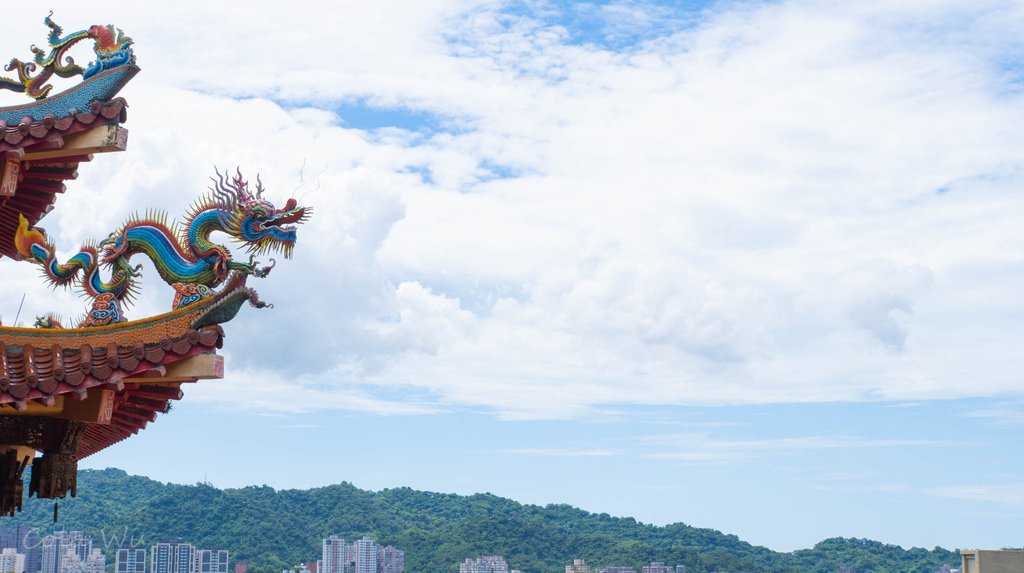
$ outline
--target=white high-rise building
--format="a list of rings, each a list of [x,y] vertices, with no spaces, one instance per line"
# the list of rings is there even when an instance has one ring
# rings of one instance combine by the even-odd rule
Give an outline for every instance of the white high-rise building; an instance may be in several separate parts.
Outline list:
[[[164,542],[151,546],[150,567],[150,573],[173,573],[174,564],[174,559],[173,544]]]
[[[174,542],[162,542],[151,546],[150,567],[150,573],[195,573],[195,557],[196,549],[192,544],[180,541]]]
[[[119,548],[115,558],[115,573],[146,573],[146,549],[142,547],[123,546]]]
[[[196,547],[189,543],[178,543],[175,547],[175,568],[173,573],[194,573],[195,569],[195,561]]]
[[[365,537],[346,545],[344,540],[334,534],[323,540],[322,559],[317,562],[317,573],[404,573],[404,552],[392,546],[380,546],[375,540]]]
[[[65,534],[62,544],[65,548],[65,554],[72,552],[80,564],[89,559],[93,550],[92,543],[92,539],[80,531],[69,531],[65,532],[57,532]]]
[[[61,539],[54,535],[48,535],[41,540],[41,573],[61,573]]]
[[[228,563],[229,555],[227,550],[221,549],[199,549],[195,551],[195,573],[228,573]]]
[[[318,569],[318,573],[344,573],[344,567],[346,563],[346,547],[345,540],[335,535],[332,535],[323,540],[322,553],[322,557]]]
[[[79,561],[76,570],[67,572],[68,573],[105,573],[106,567],[105,556],[99,548],[93,548],[85,558]],[[91,539],[89,544],[91,548]]]
[[[475,559],[467,558],[460,566],[460,573],[509,573],[508,564],[502,556],[482,556]]]
[[[33,529],[29,530],[22,535],[19,528],[19,544],[15,547],[19,547],[19,551],[25,555],[25,567],[26,573],[39,573],[41,566],[41,539],[37,531]]]
[[[104,573],[105,565],[105,558],[100,550],[92,548],[92,539],[80,531],[59,531],[45,537],[41,543],[41,573]]]
[[[378,573],[377,564],[377,545],[375,541],[367,537],[363,538],[355,542],[355,569],[354,573]]]
[[[15,548],[4,548],[0,554],[0,573],[25,573],[25,556],[17,551]]]

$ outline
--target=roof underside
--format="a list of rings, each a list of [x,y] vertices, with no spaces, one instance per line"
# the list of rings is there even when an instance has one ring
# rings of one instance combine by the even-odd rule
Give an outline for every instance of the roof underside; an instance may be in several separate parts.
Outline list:
[[[13,242],[19,215],[24,215],[33,226],[52,209],[58,195],[66,190],[64,182],[78,177],[78,164],[92,160],[92,153],[122,150],[126,142],[126,131],[117,126],[126,119],[127,104],[123,98],[116,98],[104,103],[94,102],[90,110],[60,118],[48,117],[36,122],[27,117],[17,124],[10,125],[0,120],[0,164],[3,174],[3,184],[0,190],[0,256],[18,258]]]
[[[111,343],[107,346],[98,346],[94,337],[83,337],[78,346],[56,340],[48,346],[0,342],[0,415],[42,415],[91,421],[79,442],[78,458],[82,458],[97,452],[138,432],[156,419],[157,413],[170,410],[170,401],[182,398],[181,383],[194,381],[201,377],[219,377],[222,363],[214,353],[222,345],[223,331],[218,325],[189,330],[174,339],[167,337],[154,342],[125,345]]]

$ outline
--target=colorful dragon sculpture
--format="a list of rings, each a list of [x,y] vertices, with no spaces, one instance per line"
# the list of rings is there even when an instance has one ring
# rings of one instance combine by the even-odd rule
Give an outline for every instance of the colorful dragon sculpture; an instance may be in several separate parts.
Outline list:
[[[51,19],[52,11],[43,21],[50,28],[49,41],[50,49],[49,53],[35,46],[30,47],[35,55],[34,62],[23,62],[15,57],[3,68],[9,72],[17,72],[18,80],[0,77],[0,88],[25,93],[39,101],[46,98],[54,87],[46,83],[54,74],[62,78],[69,78],[80,75],[87,79],[103,71],[135,62],[135,56],[131,48],[133,41],[120,30],[111,25],[106,26],[94,25],[87,30],[78,31],[61,38],[64,30]],[[89,37],[95,41],[96,60],[84,68],[76,64],[73,59],[67,55],[68,50],[78,42]],[[36,75],[31,75],[38,67],[40,72]]]
[[[14,240],[19,255],[42,266],[45,278],[55,286],[78,284],[93,301],[92,308],[80,326],[96,326],[125,321],[121,304],[130,302],[137,286],[141,265],[132,266],[131,257],[139,253],[151,259],[160,277],[176,290],[173,307],[177,309],[214,295],[213,290],[233,272],[265,278],[275,263],[274,258],[268,267],[253,260],[258,255],[277,250],[289,259],[296,239],[296,225],[304,222],[311,214],[311,208],[298,206],[296,199],[289,199],[281,210],[263,198],[264,189],[258,177],[255,192],[250,194],[249,186],[239,170],[233,178],[217,170],[210,193],[195,203],[179,226],[167,224],[165,214],[151,213],[144,217],[133,216],[118,230],[97,244],[85,246],[64,264],[55,259],[55,248],[42,229],[30,229],[27,220],[22,216]],[[234,260],[226,247],[212,242],[210,237],[213,232],[223,232],[244,246],[250,255],[248,262]],[[101,268],[111,269],[110,279],[104,282],[100,272]]]

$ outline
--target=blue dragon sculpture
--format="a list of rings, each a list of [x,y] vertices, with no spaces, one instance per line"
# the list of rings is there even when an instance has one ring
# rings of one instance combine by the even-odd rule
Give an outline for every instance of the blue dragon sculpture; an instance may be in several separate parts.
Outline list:
[[[254,194],[250,192],[248,183],[238,169],[233,177],[217,172],[209,194],[196,202],[179,225],[168,225],[164,214],[131,217],[119,230],[97,244],[88,244],[63,264],[55,259],[56,249],[43,230],[29,228],[27,219],[21,217],[14,241],[19,254],[42,267],[44,275],[55,287],[78,284],[93,301],[92,309],[81,326],[96,326],[125,321],[121,304],[130,302],[136,290],[141,267],[130,262],[133,255],[142,254],[151,260],[161,278],[176,290],[174,308],[180,308],[214,295],[213,290],[233,272],[265,278],[275,263],[274,258],[268,267],[254,261],[255,257],[275,250],[290,258],[296,237],[296,226],[306,221],[311,214],[311,208],[298,206],[296,199],[289,199],[280,210],[263,198],[264,189],[258,176]],[[228,247],[210,241],[213,232],[224,232],[246,249],[250,255],[247,263],[233,259]],[[101,268],[110,269],[110,280],[102,279]]]

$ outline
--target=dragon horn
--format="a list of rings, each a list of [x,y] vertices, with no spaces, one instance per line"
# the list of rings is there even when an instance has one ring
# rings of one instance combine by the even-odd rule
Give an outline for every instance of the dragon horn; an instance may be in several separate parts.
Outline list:
[[[223,175],[215,165],[216,179],[212,177],[210,179],[216,184],[210,188],[212,194],[218,221],[222,228],[228,228],[228,214],[235,210],[237,203],[237,198],[233,189],[229,187],[225,179],[226,171]]]
[[[248,185],[241,174],[240,167],[236,167],[236,177],[234,178],[234,182],[236,193],[239,199],[244,202],[250,201],[252,198],[248,191]]]
[[[214,196],[218,201],[221,207],[227,210],[232,210],[236,204],[237,195],[235,189],[229,185],[226,179],[227,173],[221,174],[215,166],[215,171],[218,179],[210,178],[217,185],[210,188]]]
[[[265,190],[263,186],[261,181],[260,174],[257,174],[256,197],[258,199],[262,199],[262,196]]]

